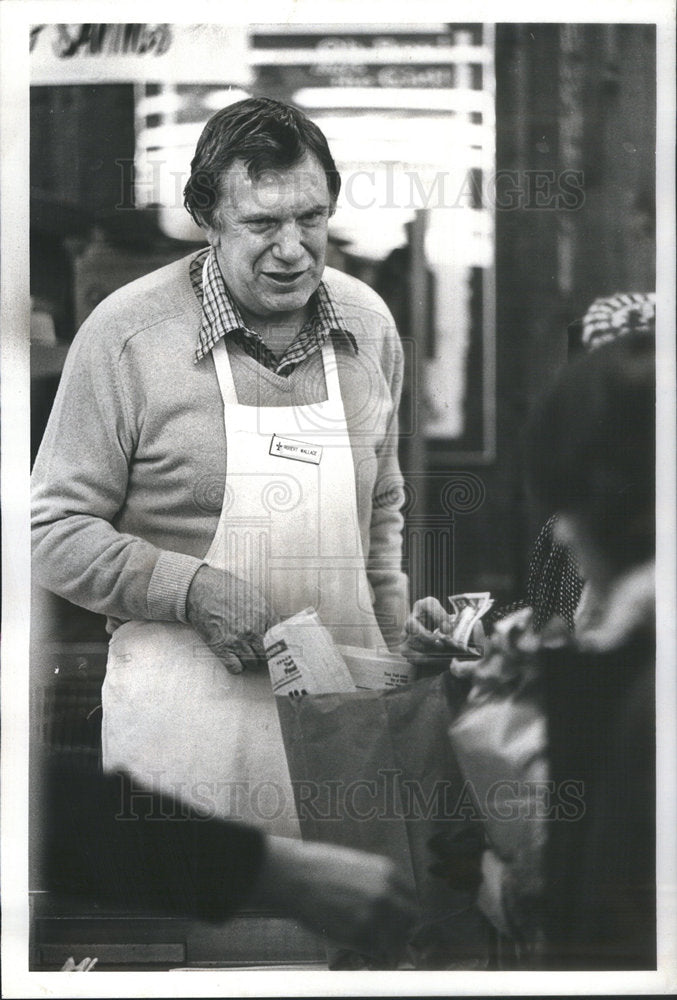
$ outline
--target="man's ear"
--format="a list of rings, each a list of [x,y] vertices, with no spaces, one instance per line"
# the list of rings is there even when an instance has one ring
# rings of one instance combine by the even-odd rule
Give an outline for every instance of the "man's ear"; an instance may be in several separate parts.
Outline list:
[[[218,230],[210,226],[205,226],[204,231],[208,242],[215,249],[219,247],[221,242],[221,234]]]

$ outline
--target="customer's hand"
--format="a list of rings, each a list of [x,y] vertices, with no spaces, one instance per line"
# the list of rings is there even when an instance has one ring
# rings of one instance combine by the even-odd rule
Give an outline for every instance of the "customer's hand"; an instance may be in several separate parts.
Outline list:
[[[381,856],[338,846],[273,837],[268,837],[266,858],[258,882],[256,898],[297,919],[310,929],[324,934],[336,943],[374,956],[396,958],[402,950],[415,917],[414,900],[392,861]]]
[[[265,668],[266,660],[262,638],[267,629],[278,620],[276,614],[258,589],[233,575],[203,564],[197,571],[192,581],[187,596],[186,607],[188,621],[210,649],[226,666],[231,673],[240,673],[245,669]]]

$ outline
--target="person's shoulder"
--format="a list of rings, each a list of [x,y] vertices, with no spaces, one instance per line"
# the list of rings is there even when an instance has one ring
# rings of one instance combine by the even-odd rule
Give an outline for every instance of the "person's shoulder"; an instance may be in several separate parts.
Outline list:
[[[124,285],[112,292],[98,304],[83,325],[82,331],[107,329],[110,336],[115,329],[123,339],[163,321],[195,309],[199,310],[199,303],[193,290],[190,278],[190,263],[196,254],[192,253],[150,272]]]
[[[106,307],[108,311],[131,310],[142,320],[151,321],[174,312],[189,303],[197,302],[190,279],[190,265],[196,254],[192,253],[167,264],[140,277],[112,292],[97,308]]]
[[[380,319],[390,326],[394,326],[394,320],[385,302],[369,285],[355,277],[330,267],[326,267],[323,276],[323,281],[333,299],[348,321],[351,314],[372,314],[375,320]]]

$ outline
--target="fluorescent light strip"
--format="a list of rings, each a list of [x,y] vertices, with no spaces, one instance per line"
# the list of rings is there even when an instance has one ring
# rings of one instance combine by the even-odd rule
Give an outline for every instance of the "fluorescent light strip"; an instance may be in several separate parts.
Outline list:
[[[486,92],[479,90],[403,88],[349,87],[336,87],[328,88],[302,88],[293,94],[293,100],[305,109],[343,108],[358,109],[366,111],[378,109],[436,111],[459,111],[468,113],[476,111],[486,114],[493,106],[492,98]]]
[[[194,146],[200,135],[204,126],[205,121],[198,121],[174,124],[162,124],[156,127],[144,128],[139,131],[137,138],[137,148],[187,146]]]
[[[250,65],[290,65],[294,66],[321,65],[384,65],[405,64],[409,66],[423,64],[427,66],[446,64],[491,64],[493,56],[489,49],[482,46],[458,45],[452,46],[408,45],[349,48],[329,46],[325,48],[279,49],[252,48],[247,55]]]
[[[136,103],[136,114],[141,117],[153,114],[165,115],[176,111],[183,106],[184,102],[182,98],[174,91],[166,91],[156,95],[143,97]]]
[[[233,87],[233,88],[215,90],[204,95],[201,100],[202,106],[211,111],[215,111],[241,100],[250,97],[250,93],[242,89]]]
[[[317,34],[326,35],[339,34],[352,35],[356,34],[379,35],[414,34],[434,34],[447,35],[449,28],[445,22],[433,23],[352,23],[348,24],[326,23],[299,23],[286,22],[275,24],[249,24],[250,34],[263,36],[272,35],[308,35]]]
[[[368,141],[374,140],[412,145],[420,142],[429,143],[434,136],[451,136],[455,142],[479,146],[486,145],[493,137],[485,126],[468,122],[462,118],[448,117],[431,118],[427,117],[414,118],[407,116],[390,117],[370,115],[331,116],[315,115],[313,119],[327,137],[333,140],[354,140],[358,138]],[[395,121],[406,121],[406,132],[402,135],[394,134],[393,125]]]

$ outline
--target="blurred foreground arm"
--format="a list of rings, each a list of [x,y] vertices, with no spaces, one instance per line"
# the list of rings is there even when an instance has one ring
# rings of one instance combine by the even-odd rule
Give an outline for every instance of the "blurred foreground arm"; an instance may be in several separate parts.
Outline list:
[[[325,934],[334,942],[374,955],[397,955],[403,946],[414,919],[413,900],[393,862],[384,857],[335,845],[325,845],[272,837],[267,840],[266,853],[255,893],[257,899],[295,917],[308,928]]]
[[[250,826],[199,814],[172,797],[153,794],[121,774],[101,775],[64,760],[47,762],[42,773],[41,817],[32,826],[41,841],[40,870],[33,875],[33,889],[45,889],[94,904],[132,911],[221,922],[247,902],[258,902],[299,920],[310,929],[345,944],[359,944],[361,950],[380,954],[397,951],[411,918],[410,902],[392,863],[383,857],[340,847],[273,838]]]

